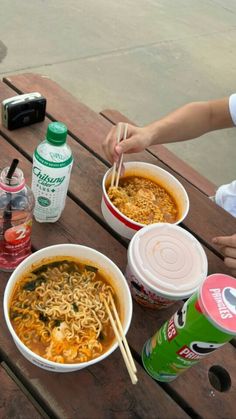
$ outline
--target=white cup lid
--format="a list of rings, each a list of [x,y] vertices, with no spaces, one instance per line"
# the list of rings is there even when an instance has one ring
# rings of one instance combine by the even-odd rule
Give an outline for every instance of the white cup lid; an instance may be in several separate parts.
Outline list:
[[[165,296],[180,298],[188,297],[195,291],[206,277],[207,273],[207,258],[203,248],[194,236],[182,228],[173,224],[160,223],[153,224],[143,228],[135,234],[130,243],[129,250],[129,261],[140,280],[147,284],[149,287]]]

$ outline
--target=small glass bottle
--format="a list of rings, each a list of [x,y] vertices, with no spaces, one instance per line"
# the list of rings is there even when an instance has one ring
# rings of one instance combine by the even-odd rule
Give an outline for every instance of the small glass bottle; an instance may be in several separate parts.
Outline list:
[[[34,153],[33,159],[32,178],[32,188],[35,198],[35,203],[34,216],[37,222],[56,222],[59,218],[64,208],[68,189],[73,160],[71,149],[66,143],[67,132],[67,128],[62,122],[53,122],[48,125],[46,139],[39,144]]]
[[[31,239],[32,217],[34,205],[34,197],[30,188],[25,183],[24,173],[20,169],[16,168],[10,178],[9,177],[10,166],[3,169],[0,175],[0,270],[5,271],[13,271],[19,263],[31,253]]]

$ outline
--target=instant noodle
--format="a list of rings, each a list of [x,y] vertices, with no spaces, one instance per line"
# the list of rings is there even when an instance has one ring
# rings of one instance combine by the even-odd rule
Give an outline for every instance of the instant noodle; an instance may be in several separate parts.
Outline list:
[[[5,288],[3,305],[5,319],[10,333],[17,347],[26,359],[43,369],[58,372],[67,372],[76,371],[101,361],[106,358],[117,348],[118,342],[110,328],[107,315],[105,311],[104,300],[110,305],[110,295],[114,301],[125,334],[127,333],[132,317],[132,298],[125,277],[116,265],[106,256],[92,248],[75,244],[59,244],[40,249],[24,260],[12,273]]]
[[[110,227],[120,235],[126,238],[131,239],[135,233],[141,229],[146,225],[151,225],[161,222],[167,222],[173,224],[178,224],[184,220],[189,210],[189,199],[186,191],[182,184],[169,172],[156,165],[142,162],[124,162],[124,175],[119,179],[119,188],[110,188],[112,177],[112,169],[110,169],[104,174],[102,185],[102,195],[101,208],[104,218]]]
[[[105,352],[114,339],[113,331],[102,299],[109,301],[109,292],[115,297],[114,289],[101,274],[96,266],[83,264],[77,260],[67,258],[63,260],[53,260],[26,273],[16,284],[10,303],[10,318],[15,331],[21,340],[26,346],[39,355],[54,362],[65,363],[87,362]]]
[[[153,180],[138,176],[126,176],[120,179],[118,187],[109,187],[107,193],[112,203],[125,215],[135,221],[144,224],[150,224],[158,222],[162,222],[175,223],[178,218],[178,214],[179,212],[177,204],[174,199],[163,186],[159,185],[155,182]]]

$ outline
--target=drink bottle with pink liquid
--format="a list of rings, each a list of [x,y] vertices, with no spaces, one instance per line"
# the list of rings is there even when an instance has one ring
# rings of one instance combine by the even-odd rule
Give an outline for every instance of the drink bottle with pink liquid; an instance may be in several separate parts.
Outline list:
[[[25,183],[23,171],[17,168],[18,160],[14,159],[12,163],[11,167],[6,167],[0,174],[0,270],[5,271],[13,271],[19,263],[31,253],[31,238],[32,214],[34,206],[34,197],[32,191]]]

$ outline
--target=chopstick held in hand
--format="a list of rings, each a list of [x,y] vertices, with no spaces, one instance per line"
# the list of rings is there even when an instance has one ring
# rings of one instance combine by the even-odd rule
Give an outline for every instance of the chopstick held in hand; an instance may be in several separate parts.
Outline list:
[[[123,162],[123,152],[120,157],[119,162],[117,173],[115,185],[115,187],[118,187],[120,175]],[[126,124],[128,123],[124,124],[124,131],[123,140],[126,140],[128,132],[128,124]]]
[[[119,162],[114,162],[113,166],[111,183],[111,187],[116,186],[114,187],[118,187],[121,170],[123,162],[123,153],[120,157]],[[117,135],[116,144],[120,144],[118,143],[121,141],[121,137],[123,141],[124,140],[127,138],[128,130],[128,124],[126,123],[118,123],[117,128]],[[117,167],[117,163],[118,165],[118,170]]]
[[[111,186],[112,187],[114,186],[116,173],[117,166],[117,162],[114,162],[113,167],[112,173]],[[116,144],[119,144],[121,137],[121,131],[122,125],[123,124],[119,123],[118,122],[117,129]]]

